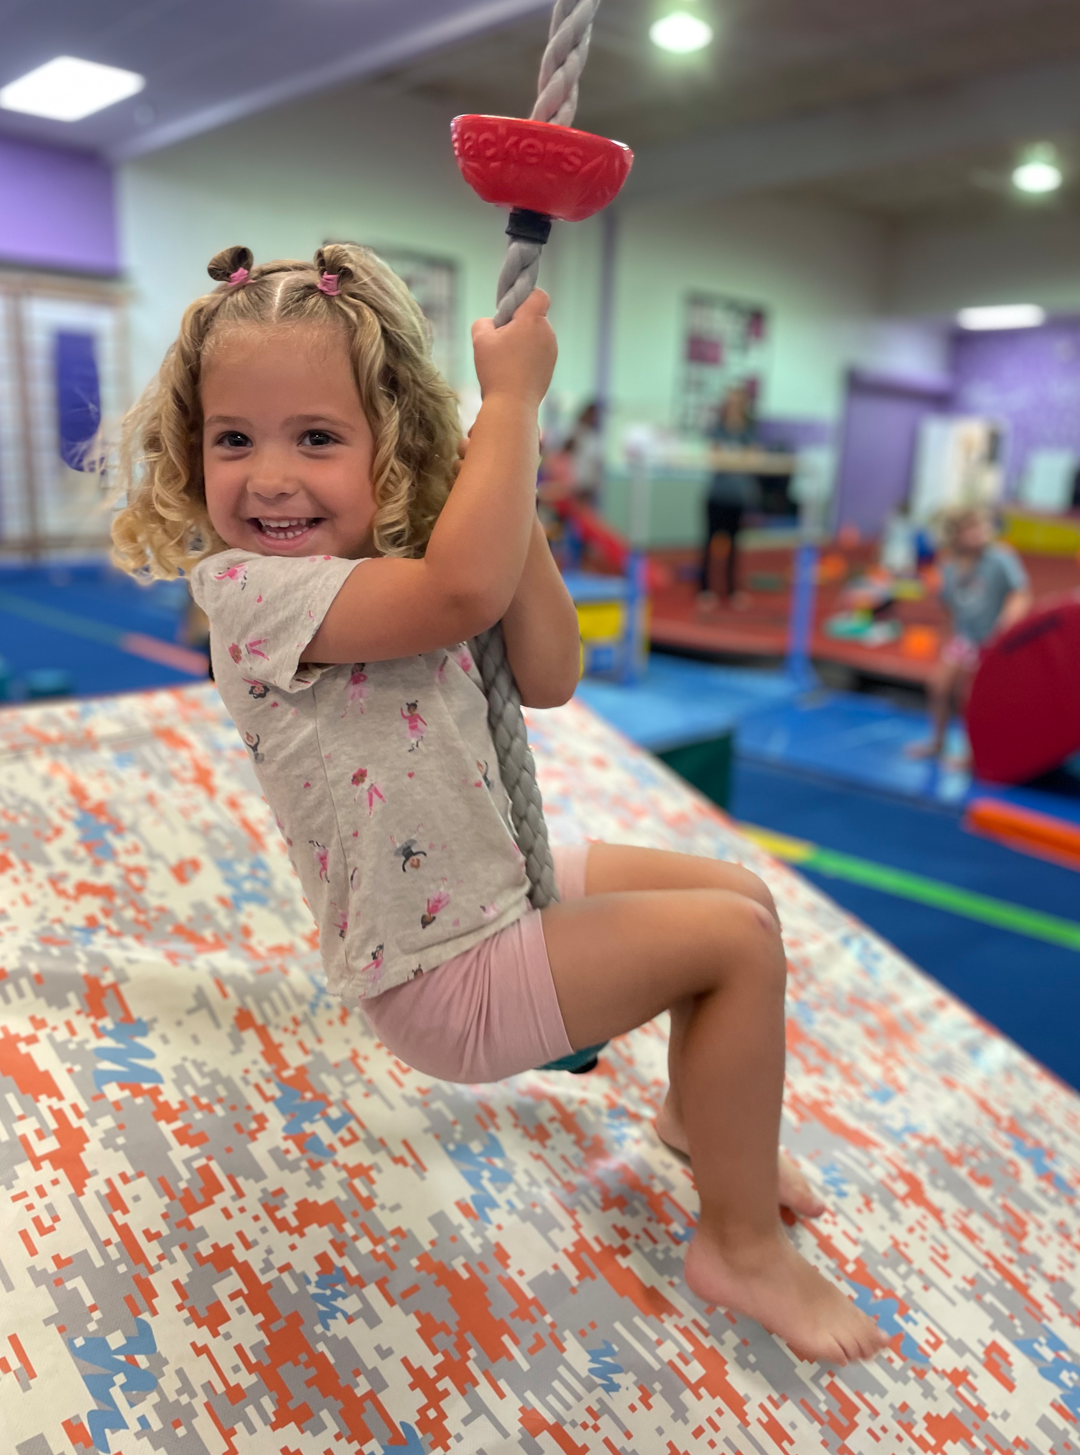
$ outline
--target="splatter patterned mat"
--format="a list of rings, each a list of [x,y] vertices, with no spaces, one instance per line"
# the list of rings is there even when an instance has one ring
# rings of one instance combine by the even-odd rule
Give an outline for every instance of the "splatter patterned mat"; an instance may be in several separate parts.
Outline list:
[[[885,1324],[893,1341],[876,1362],[838,1372],[801,1362],[754,1324],[699,1305],[681,1281],[681,1255],[697,1210],[690,1174],[659,1145],[651,1124],[664,1088],[665,1031],[655,1024],[612,1045],[591,1078],[538,1073],[475,1089],[430,1082],[397,1062],[322,989],[313,927],[242,748],[210,686],[6,713],[0,719],[0,1417],[5,1455],[108,1451],[118,1455],[342,1455],[346,1452],[688,1455],[692,1452],[871,1455],[974,1451],[1065,1455],[1080,1448],[1080,1335],[1078,1311],[1080,1101],[791,872],[766,859],[680,782],[577,705],[530,717],[554,838],[604,838],[742,859],[767,877],[781,905],[792,968],[786,1142],[829,1197],[830,1213],[791,1232],[807,1255]]]

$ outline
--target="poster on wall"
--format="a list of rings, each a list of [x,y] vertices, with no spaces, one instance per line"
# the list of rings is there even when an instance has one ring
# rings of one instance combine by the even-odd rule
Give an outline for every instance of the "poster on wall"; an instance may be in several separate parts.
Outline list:
[[[431,327],[433,359],[441,374],[451,384],[455,383],[456,368],[455,325],[456,319],[457,267],[453,261],[391,246],[372,246],[374,250],[404,282],[421,308]]]
[[[103,548],[108,543],[109,514],[100,476],[87,466],[87,457],[94,449],[100,427],[113,430],[127,400],[123,299],[117,291],[78,281],[25,275],[0,280],[0,551],[33,555],[48,550]]]
[[[749,384],[754,399],[759,397],[764,380],[768,339],[768,315],[763,305],[727,296],[694,292],[686,297],[680,387],[676,413],[677,427],[688,433],[703,435],[714,423],[716,407],[727,388],[734,384]]]

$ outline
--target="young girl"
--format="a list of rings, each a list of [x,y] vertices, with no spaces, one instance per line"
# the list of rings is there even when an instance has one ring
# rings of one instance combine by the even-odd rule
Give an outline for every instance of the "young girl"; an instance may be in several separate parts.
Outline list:
[[[785,962],[776,913],[765,884],[737,865],[602,843],[554,852],[561,902],[532,911],[469,641],[499,619],[524,703],[552,707],[570,698],[578,675],[577,619],[536,518],[537,418],[557,355],[544,293],[534,293],[502,330],[481,319],[472,330],[482,407],[460,461],[455,401],[430,361],[424,320],[402,284],[368,251],[327,245],[311,264],[285,260],[255,267],[246,248],[219,254],[208,270],[221,286],[191,305],[158,377],[129,416],[124,454],[128,504],[115,523],[117,557],[128,569],[166,576],[185,570],[210,622],[215,679],[252,758],[319,926],[330,990],[362,1006],[379,1037],[395,1054],[427,1075],[467,1082],[501,1079],[626,1032],[670,1009],[669,1093],[657,1123],[663,1140],[692,1157],[702,1214],[684,1263],[689,1288],[703,1300],[752,1315],[803,1356],[842,1364],[882,1348],[886,1336],[795,1252],[778,1219],[778,1202],[810,1216],[822,1210],[803,1177],[777,1153],[784,1067]]]
[[[941,598],[950,616],[952,634],[942,649],[939,664],[929,686],[932,736],[928,742],[913,745],[908,755],[917,758],[939,758],[944,750],[949,723],[954,710],[964,710],[984,644],[995,634],[1007,630],[1029,612],[1033,599],[1027,574],[1013,548],[995,543],[994,521],[989,510],[981,506],[957,506],[942,513],[939,525],[947,557],[942,569]],[[967,766],[966,758],[960,758],[955,766]]]

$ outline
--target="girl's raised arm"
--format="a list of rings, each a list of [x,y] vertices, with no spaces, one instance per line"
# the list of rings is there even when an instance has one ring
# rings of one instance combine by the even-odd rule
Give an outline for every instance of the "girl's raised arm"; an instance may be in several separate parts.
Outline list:
[[[474,357],[484,402],[473,428],[467,456],[421,559],[377,558],[362,563],[346,580],[304,654],[305,661],[321,663],[382,660],[422,652],[476,635],[502,618],[514,597],[526,559],[535,511],[535,485],[538,462],[538,409],[550,382],[557,351],[554,334],[547,320],[548,296],[538,289],[524,302],[511,322],[497,331],[489,318],[473,325]]]

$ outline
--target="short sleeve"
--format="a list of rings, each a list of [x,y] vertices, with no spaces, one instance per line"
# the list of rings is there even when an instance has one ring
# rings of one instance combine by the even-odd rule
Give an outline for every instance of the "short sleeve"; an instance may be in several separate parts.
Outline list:
[[[215,651],[215,673],[226,655],[246,681],[257,680],[287,693],[303,691],[321,675],[321,668],[300,664],[303,654],[347,577],[360,561],[323,555],[298,558],[258,555],[233,549],[207,558],[195,565],[190,577],[192,594],[208,618]]]
[[[1009,547],[997,546],[995,552],[1008,592],[1027,590],[1030,584],[1027,573],[1017,553]]]

